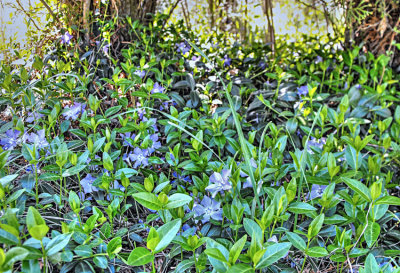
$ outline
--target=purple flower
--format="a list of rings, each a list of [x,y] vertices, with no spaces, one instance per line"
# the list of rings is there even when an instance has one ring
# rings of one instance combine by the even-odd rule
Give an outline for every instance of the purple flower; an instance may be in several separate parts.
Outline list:
[[[212,184],[205,188],[210,192],[211,192],[213,198],[215,198],[216,194],[219,192],[223,193],[223,192],[231,189],[232,187],[231,183],[229,182],[229,178],[231,174],[230,170],[222,170],[222,175],[219,173],[215,172],[211,175],[209,180]]]
[[[323,58],[321,56],[317,56],[315,62],[317,64],[323,61]]]
[[[200,204],[195,204],[193,208],[194,214],[195,212],[195,217],[203,216],[202,222],[203,224],[207,222],[211,219],[213,219],[217,221],[222,221],[222,210],[220,207],[220,202],[215,201],[215,200],[210,198],[206,195],[201,202]]]
[[[45,134],[45,129],[44,129],[37,131],[37,134],[33,133],[30,134],[27,138],[28,141],[32,143],[36,144],[37,148],[41,149],[49,145],[49,144],[46,139]]]
[[[110,44],[107,44],[103,46],[102,49],[103,53],[107,55],[109,50]]]
[[[326,143],[326,139],[327,138],[323,137],[317,140],[316,138],[312,137],[310,137],[310,141],[309,139],[307,146],[307,150],[310,154],[314,154],[314,153],[311,148],[312,147],[318,148],[322,150],[323,150],[324,146]]]
[[[127,141],[128,139],[133,140],[136,136],[136,134],[129,132],[125,133],[120,134],[120,135],[123,140],[123,146],[128,146],[133,148],[133,145],[128,141]]]
[[[232,61],[231,57],[230,59],[228,55],[225,55],[224,58],[224,66],[230,66]]]
[[[133,73],[136,75],[140,77],[140,78],[144,78],[146,74],[147,73],[143,70],[137,70]]]
[[[180,181],[184,181],[188,183],[192,182],[191,178],[188,176],[183,176],[179,174],[175,171],[175,173],[174,171],[172,175],[175,179],[171,182],[174,184]],[[173,156],[171,153],[171,160]]]
[[[83,104],[76,102],[74,102],[73,106],[69,108],[68,106],[67,110],[62,114],[67,120],[70,119],[75,121],[78,117],[79,115],[85,111],[86,105],[87,104]]]
[[[36,120],[42,119],[41,118],[45,115],[35,112],[30,112],[28,115],[28,116],[25,121],[28,123],[31,123],[35,121]]]
[[[313,184],[311,190],[311,194],[310,192],[309,198],[310,200],[321,197],[324,191],[327,186],[325,185],[323,185]]]
[[[161,143],[158,140],[158,134],[152,134],[150,137],[151,142],[152,140],[152,144],[151,146],[148,150],[149,154],[152,154],[153,152],[161,147]]]
[[[4,150],[13,150],[16,146],[20,144],[21,141],[19,137],[21,131],[15,130],[10,129],[6,131],[6,137],[1,139],[0,140],[0,145],[2,145]]]
[[[267,66],[265,61],[260,61],[258,64],[259,67],[264,70]]]
[[[183,55],[190,51],[191,47],[186,44],[185,42],[182,42],[176,45],[178,47],[177,51],[179,54],[179,52],[183,54]]]
[[[191,60],[194,62],[200,61],[201,57],[199,56],[195,56],[197,55],[193,56]]]
[[[299,97],[303,96],[307,96],[308,94],[308,89],[307,85],[305,85],[297,88],[297,92]]]
[[[144,115],[145,113],[146,115],[146,109],[144,108],[140,108],[141,106],[142,105],[138,102],[137,101],[136,107],[138,108],[137,111],[136,111],[140,119],[143,119]]]
[[[83,179],[80,182],[80,183],[82,186],[85,194],[98,191],[97,187],[96,187],[91,184],[97,179],[89,174],[87,174],[87,176]]]
[[[139,149],[141,148],[136,147],[133,152],[134,153],[129,154],[129,159],[135,162],[133,167],[137,169],[140,165],[144,166],[148,166],[148,160],[147,155],[148,157],[148,151],[144,149],[145,150]]]
[[[65,34],[61,36],[61,43],[64,44],[70,44],[71,40],[73,37],[68,31],[64,33]]]
[[[166,89],[157,82],[154,84],[152,91],[151,89],[151,94],[158,93],[164,93],[162,92]]]

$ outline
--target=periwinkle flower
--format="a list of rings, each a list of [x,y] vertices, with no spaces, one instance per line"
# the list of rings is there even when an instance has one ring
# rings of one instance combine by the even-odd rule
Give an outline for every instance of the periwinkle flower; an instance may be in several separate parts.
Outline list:
[[[231,174],[231,170],[222,170],[222,174],[215,172],[211,175],[209,180],[212,184],[207,187],[205,189],[211,193],[214,199],[218,192],[222,193],[231,189],[232,187],[231,182],[230,184],[229,178]]]
[[[317,56],[315,62],[317,64],[323,62],[323,58],[321,56]]]
[[[80,181],[80,185],[81,184],[85,194],[98,191],[97,187],[93,186],[93,182],[97,179],[89,174],[87,174],[87,176],[83,179]]]
[[[264,61],[260,61],[258,64],[259,67],[264,70],[267,66],[266,62]]]
[[[73,37],[68,31],[64,33],[61,37],[61,43],[64,44],[70,44],[71,41]]]
[[[129,132],[125,133],[121,133],[120,135],[123,141],[123,146],[128,146],[133,148],[133,146],[128,140],[128,139],[133,140],[136,136],[136,134]]]
[[[152,140],[152,144],[151,146],[148,150],[149,154],[151,154],[161,147],[161,143],[158,140],[158,134],[152,134],[150,137],[151,142]]]
[[[151,89],[151,94],[158,93],[163,93],[165,89],[163,86],[161,86],[157,81],[154,85],[152,91]]]
[[[65,118],[65,119],[69,120],[70,119],[74,121],[78,118],[78,116],[84,112],[86,107],[86,104],[79,103],[75,101],[72,107],[67,107],[67,111],[62,114]]]
[[[191,47],[186,44],[185,42],[182,42],[176,45],[178,47],[177,51],[178,53],[182,53],[183,55],[190,51]]]
[[[302,86],[297,88],[297,93],[299,97],[303,96],[307,96],[309,91],[308,92],[308,88],[307,85]]]
[[[172,175],[175,179],[172,182],[172,184],[176,184],[175,183],[179,184],[179,181],[184,181],[188,183],[192,182],[191,178],[189,177],[191,176],[185,176],[178,174],[175,170]],[[172,160],[173,156],[171,153],[171,158]]]
[[[327,186],[325,185],[323,185],[313,184],[311,190],[309,197],[310,200],[321,197],[323,193]]]
[[[21,131],[15,130],[10,129],[5,132],[6,137],[1,139],[0,140],[0,144],[3,148],[5,150],[13,150],[16,146],[20,144],[21,141],[19,137]]]
[[[148,166],[148,160],[147,155],[148,157],[148,151],[145,149],[143,149],[143,150],[137,147],[136,147],[133,152],[134,153],[129,154],[129,159],[134,162],[135,162],[133,167],[137,169],[140,165],[144,166]]]
[[[28,115],[28,116],[25,121],[28,123],[31,123],[35,121],[36,120],[37,120],[41,119],[44,115],[37,112],[30,112]]]
[[[222,216],[222,210],[220,207],[220,202],[215,201],[215,200],[210,198],[206,195],[201,202],[200,204],[195,204],[193,208],[194,214],[195,212],[195,217],[203,216],[202,220],[201,220],[203,224],[207,222],[211,219],[218,221],[222,221],[223,217]]]
[[[30,134],[27,138],[28,141],[36,145],[38,149],[41,149],[48,146],[49,144],[46,139],[45,133],[45,129],[43,129],[38,131],[37,130],[37,134],[33,133]]]
[[[137,70],[133,73],[136,75],[140,77],[140,78],[144,78],[146,74],[146,71],[142,70]]]
[[[232,59],[227,55],[225,55],[224,58],[224,66],[230,66],[232,61]]]
[[[310,137],[310,141],[309,139],[307,146],[307,150],[310,154],[314,154],[314,153],[311,148],[312,147],[318,148],[322,150],[323,150],[324,146],[326,143],[326,138],[324,137],[319,138],[321,139],[317,139],[313,137]]]
[[[107,44],[103,46],[102,49],[103,53],[107,55],[109,50],[110,44]]]

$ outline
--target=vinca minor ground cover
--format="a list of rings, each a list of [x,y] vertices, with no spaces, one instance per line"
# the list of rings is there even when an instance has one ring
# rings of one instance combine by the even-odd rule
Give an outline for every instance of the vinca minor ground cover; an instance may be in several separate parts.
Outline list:
[[[1,221],[0,226],[0,272],[305,272],[400,272],[399,191],[400,138],[399,76],[388,64],[390,57],[383,55],[377,57],[356,47],[349,50],[337,50],[337,39],[325,43],[309,38],[292,44],[279,39],[273,52],[270,44],[256,43],[249,45],[228,42],[223,36],[196,34],[185,28],[182,22],[165,26],[163,16],[155,16],[147,26],[128,19],[129,32],[136,38],[119,52],[107,33],[116,31],[112,21],[100,26],[101,34],[84,51],[77,49],[78,38],[71,29],[64,29],[45,57],[33,56],[27,65],[2,63],[0,74],[1,93],[0,168]]]

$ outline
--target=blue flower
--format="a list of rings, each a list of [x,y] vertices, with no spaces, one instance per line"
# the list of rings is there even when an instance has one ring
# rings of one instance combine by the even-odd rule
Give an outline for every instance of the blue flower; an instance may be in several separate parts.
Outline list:
[[[177,51],[178,53],[182,53],[183,55],[190,51],[191,47],[186,44],[185,42],[182,42],[176,45],[178,47]]]
[[[48,146],[49,144],[46,139],[45,134],[45,129],[44,129],[37,131],[37,134],[33,133],[30,134],[26,139],[32,143],[36,144],[37,148],[40,149],[41,149]]]
[[[129,158],[130,160],[135,162],[133,167],[137,169],[140,165],[144,166],[148,166],[148,160],[147,155],[148,157],[148,151],[144,149],[145,150],[139,149],[141,148],[136,147],[133,152],[134,153],[129,154]]]
[[[20,144],[21,141],[19,137],[21,131],[15,130],[10,129],[6,131],[6,137],[1,139],[0,140],[0,145],[2,145],[4,150],[13,150],[16,146]]]
[[[103,46],[102,49],[103,53],[107,55],[109,50],[110,44],[107,44]]]
[[[180,181],[184,181],[188,183],[192,182],[191,178],[189,177],[191,176],[183,176],[179,174],[175,171],[175,173],[174,171],[172,175],[175,179],[171,182],[174,184]],[[171,153],[171,161],[173,156]]]
[[[128,141],[127,141],[128,139],[133,140],[136,136],[136,134],[129,132],[125,133],[120,134],[121,137],[123,141],[123,146],[128,146],[133,148],[133,145]]]
[[[307,146],[307,150],[310,154],[314,154],[313,149],[312,151],[311,147],[318,148],[322,150],[323,150],[324,146],[326,143],[326,139],[327,138],[323,137],[319,139],[313,138],[315,137],[310,137],[310,141],[309,139]]]
[[[136,75],[140,77],[140,78],[144,78],[146,74],[147,73],[143,70],[137,70],[133,73]]]
[[[225,55],[224,58],[224,66],[230,66],[232,61],[231,57],[230,59],[228,55]]]
[[[323,58],[321,56],[317,56],[315,62],[317,64],[321,62],[323,62]]]
[[[97,187],[93,186],[93,182],[97,179],[89,174],[87,174],[87,176],[83,179],[80,182],[80,183],[82,186],[85,194],[98,191]]]
[[[207,222],[209,222],[210,218],[215,220],[218,221],[222,221],[222,210],[220,207],[220,202],[215,201],[215,200],[210,198],[206,195],[201,202],[200,204],[195,204],[193,208],[194,214],[195,212],[195,217],[203,216],[202,221],[203,224]]]
[[[151,89],[151,94],[158,93],[163,93],[165,89],[163,86],[161,86],[157,81],[154,85],[152,91]]]
[[[161,147],[161,143],[158,140],[158,134],[152,134],[150,137],[151,142],[152,140],[152,144],[151,146],[148,150],[149,154],[152,154],[153,152]]]
[[[303,96],[307,96],[308,94],[308,89],[307,85],[305,85],[297,88],[297,92],[299,97]]]
[[[313,184],[311,190],[311,194],[310,192],[309,198],[310,200],[321,197],[324,191],[327,186],[325,185],[323,185]]]
[[[231,174],[230,170],[222,170],[222,175],[219,173],[215,172],[211,175],[209,180],[212,184],[207,187],[205,189],[211,193],[213,198],[215,198],[216,194],[219,192],[223,193],[223,192],[231,189],[232,187],[231,183],[229,182],[229,178]]]
[[[71,40],[73,37],[68,31],[64,33],[65,34],[61,36],[61,43],[64,44],[70,44]]]
[[[32,112],[28,113],[28,116],[25,121],[28,123],[31,123],[35,121],[36,119],[36,121],[42,118],[44,115],[37,112]]]
[[[75,102],[71,108],[67,107],[67,111],[66,111],[62,114],[67,120],[70,119],[75,121],[78,117],[79,115],[85,111],[86,105],[87,104],[83,104],[76,102]]]

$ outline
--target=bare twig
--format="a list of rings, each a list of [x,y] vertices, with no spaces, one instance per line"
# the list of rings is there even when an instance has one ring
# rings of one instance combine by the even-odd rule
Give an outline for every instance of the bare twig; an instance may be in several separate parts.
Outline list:
[[[56,19],[56,17],[54,13],[50,7],[47,3],[46,0],[39,0],[44,6],[48,11],[53,18],[55,21]]]

